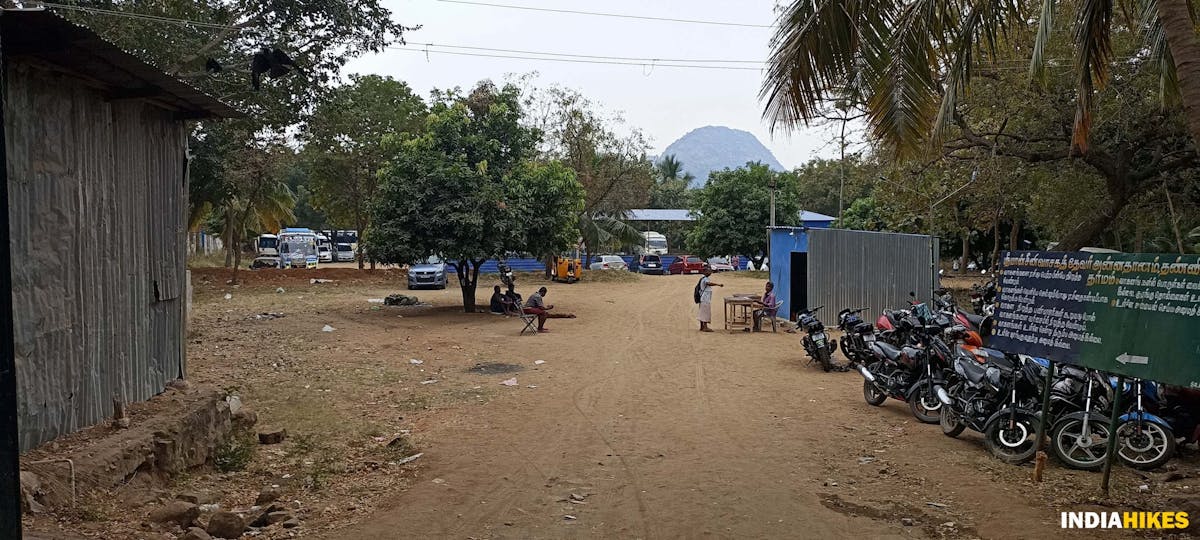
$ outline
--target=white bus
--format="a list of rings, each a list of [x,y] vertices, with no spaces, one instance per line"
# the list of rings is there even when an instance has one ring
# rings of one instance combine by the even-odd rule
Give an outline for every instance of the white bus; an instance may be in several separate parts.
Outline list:
[[[317,268],[319,260],[317,236],[312,230],[305,228],[285,228],[278,233],[279,244],[280,268]]]

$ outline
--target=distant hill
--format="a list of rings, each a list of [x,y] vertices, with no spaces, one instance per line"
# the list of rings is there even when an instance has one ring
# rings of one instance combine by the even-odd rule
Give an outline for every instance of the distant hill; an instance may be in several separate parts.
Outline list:
[[[784,168],[770,151],[752,133],[721,126],[707,126],[693,130],[671,144],[659,156],[673,155],[682,162],[684,171],[691,174],[695,177],[691,187],[701,187],[707,179],[711,171],[740,167],[749,162],[756,161],[764,163],[774,170],[782,171]]]

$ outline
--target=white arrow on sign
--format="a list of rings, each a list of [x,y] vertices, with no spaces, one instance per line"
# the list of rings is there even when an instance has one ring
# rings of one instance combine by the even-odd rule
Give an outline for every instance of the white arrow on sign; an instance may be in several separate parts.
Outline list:
[[[1128,355],[1128,353],[1124,353],[1116,358],[1117,361],[1123,364],[1130,364],[1128,363],[1147,365],[1149,362],[1149,358],[1145,356]]]

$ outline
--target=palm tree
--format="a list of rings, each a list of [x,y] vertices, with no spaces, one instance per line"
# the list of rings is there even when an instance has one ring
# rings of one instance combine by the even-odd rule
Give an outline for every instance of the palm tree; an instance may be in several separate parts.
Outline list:
[[[661,161],[655,166],[657,172],[660,180],[666,182],[666,181],[683,180],[689,183],[695,178],[692,174],[683,172],[681,161],[677,159],[675,155],[671,154],[663,157]]]
[[[639,245],[645,240],[640,232],[626,221],[603,214],[585,212],[580,216],[578,225],[582,242],[585,247],[585,258],[583,262],[585,266],[589,265],[592,257],[598,250],[609,248],[617,248],[623,245]]]
[[[820,116],[821,110],[842,100],[859,98],[864,105],[873,135],[902,155],[917,150],[923,141],[934,140],[953,119],[956,103],[970,83],[975,55],[996,53],[999,40],[1015,34],[1036,17],[1038,24],[1028,69],[1034,81],[1042,80],[1059,1],[1053,0],[890,0],[794,0],[780,15],[779,26],[772,41],[772,54],[761,92],[772,129],[796,127]],[[1146,39],[1146,53],[1160,68],[1165,100],[1181,102],[1193,141],[1200,142],[1200,47],[1195,34],[1191,0],[1077,0],[1066,4],[1073,23],[1074,68],[1078,83],[1078,97],[1072,144],[1084,152],[1091,123],[1093,92],[1105,84],[1113,58],[1110,36],[1125,29],[1114,29],[1114,8],[1133,15],[1129,29],[1142,32]]]

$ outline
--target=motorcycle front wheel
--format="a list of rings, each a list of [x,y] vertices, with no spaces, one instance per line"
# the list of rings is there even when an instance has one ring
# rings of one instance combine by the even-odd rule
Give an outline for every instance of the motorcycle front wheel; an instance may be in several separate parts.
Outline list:
[[[1010,413],[1004,413],[991,420],[984,428],[985,445],[992,455],[1009,464],[1020,464],[1032,459],[1037,449],[1036,432],[1038,420],[1034,415],[1026,412],[1017,411],[1014,418]]]
[[[939,411],[942,407],[942,403],[932,389],[932,386],[926,378],[917,383],[917,389],[910,394],[908,402],[910,410],[916,419],[923,423],[932,424],[940,422],[941,416]]]
[[[1086,423],[1088,434],[1084,437],[1084,423],[1081,417],[1066,417],[1055,424],[1051,431],[1051,449],[1057,459],[1065,465],[1073,469],[1094,471],[1102,468],[1106,454],[1109,432],[1107,423],[1096,414]]]
[[[1118,425],[1116,432],[1118,439],[1117,453],[1122,462],[1133,468],[1141,470],[1148,470],[1157,468],[1167,463],[1173,456],[1175,452],[1175,436],[1170,430],[1156,423],[1134,420],[1129,420]]]
[[[958,415],[949,407],[944,406],[939,409],[939,423],[944,435],[954,438],[961,434],[964,430],[965,426],[960,420]]]

